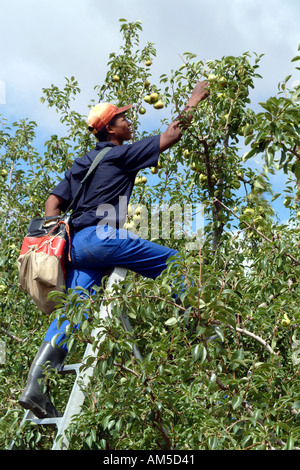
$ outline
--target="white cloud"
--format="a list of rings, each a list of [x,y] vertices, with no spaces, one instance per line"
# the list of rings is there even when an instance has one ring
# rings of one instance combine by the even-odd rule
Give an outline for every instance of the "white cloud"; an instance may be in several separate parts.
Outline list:
[[[130,21],[141,20],[143,27],[141,38],[142,46],[148,41],[155,42],[158,54],[152,70],[156,78],[181,64],[179,55],[186,51],[194,52],[202,59],[219,58],[226,54],[237,55],[246,51],[264,53],[261,70],[264,80],[258,81],[255,93],[258,101],[276,93],[277,83],[294,70],[289,60],[297,53],[299,38],[298,20],[300,7],[298,0],[197,0],[154,0],[147,2],[140,0],[116,0],[110,3],[97,0],[17,0],[13,2],[2,0],[0,36],[1,63],[0,78],[6,85],[6,104],[0,107],[0,113],[42,120],[43,126],[54,125],[53,114],[38,102],[44,88],[53,83],[63,87],[65,76],[75,75],[83,94],[78,104],[80,112],[85,113],[87,105],[94,94],[93,86],[102,82],[105,75],[109,52],[118,50],[121,43],[118,18],[124,17]]]

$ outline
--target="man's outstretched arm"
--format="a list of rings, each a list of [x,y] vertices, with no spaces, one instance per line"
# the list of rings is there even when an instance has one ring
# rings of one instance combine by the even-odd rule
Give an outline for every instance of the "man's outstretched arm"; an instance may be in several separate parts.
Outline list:
[[[187,104],[180,115],[171,123],[165,132],[161,134],[160,141],[160,152],[165,151],[179,141],[182,135],[181,130],[181,126],[187,125],[191,122],[192,114],[188,112],[193,108],[197,107],[198,103],[206,98],[209,94],[209,89],[208,91],[209,83],[207,82],[199,82],[195,87],[189,100]]]

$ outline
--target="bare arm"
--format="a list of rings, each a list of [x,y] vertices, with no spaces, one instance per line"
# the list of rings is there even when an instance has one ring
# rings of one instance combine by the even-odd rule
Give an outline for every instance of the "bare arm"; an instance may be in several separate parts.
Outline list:
[[[199,102],[205,99],[209,95],[208,86],[209,86],[208,82],[199,82],[195,87],[189,100],[183,111],[169,126],[165,132],[161,135],[160,140],[160,153],[166,150],[179,141],[182,135],[181,130],[182,124],[187,125],[191,122],[192,116],[188,111],[197,106]]]
[[[45,204],[45,216],[51,216],[60,215],[61,213],[61,207],[64,201],[61,197],[51,194],[48,198]]]

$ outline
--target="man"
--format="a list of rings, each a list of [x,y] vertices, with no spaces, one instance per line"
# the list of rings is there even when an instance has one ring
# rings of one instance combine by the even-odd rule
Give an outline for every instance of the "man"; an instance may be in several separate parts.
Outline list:
[[[123,229],[127,207],[136,176],[139,170],[157,165],[159,155],[179,141],[181,137],[181,126],[188,125],[192,117],[190,111],[208,96],[207,82],[199,82],[194,89],[190,98],[181,115],[162,134],[146,138],[132,144],[123,144],[131,138],[131,125],[124,114],[132,105],[119,108],[109,103],[97,104],[90,112],[88,118],[89,130],[99,139],[95,149],[75,161],[71,169],[66,172],[65,177],[52,192],[45,204],[45,216],[58,215],[67,208],[76,193],[80,183],[97,154],[106,146],[110,149],[85,185],[72,213],[72,224],[74,231],[71,247],[71,261],[67,267],[66,287],[73,289],[77,286],[87,289],[91,294],[93,285],[99,285],[104,274],[109,268],[123,267],[136,272],[146,277],[155,278],[165,269],[168,258],[177,255],[176,251],[143,239]],[[46,363],[51,369],[61,367],[68,352],[65,341],[65,329],[68,324],[66,319],[59,328],[57,318],[50,326],[30,369],[27,385],[19,401],[24,408],[32,410],[39,418],[60,416],[51,402],[48,392],[42,393],[40,384]],[[52,347],[51,340],[55,337],[56,346]],[[108,214],[108,208],[113,208],[112,214]]]

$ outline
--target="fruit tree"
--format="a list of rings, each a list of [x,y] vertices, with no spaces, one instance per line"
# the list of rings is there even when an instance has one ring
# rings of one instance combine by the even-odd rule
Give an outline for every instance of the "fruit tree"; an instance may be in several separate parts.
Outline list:
[[[180,112],[197,81],[209,80],[211,95],[194,110],[191,126],[183,126],[181,141],[160,157],[159,165],[138,175],[128,214],[127,227],[152,239],[180,250],[182,257],[178,264],[171,263],[166,271],[154,281],[129,273],[124,283],[113,290],[106,301],[114,303],[114,317],[99,321],[96,316],[105,286],[98,286],[96,298],[79,299],[76,291],[61,294],[61,307],[53,315],[67,314],[72,326],[82,322],[81,328],[68,338],[72,361],[78,361],[94,327],[101,325],[106,335],[100,347],[92,381],[83,411],[74,421],[69,431],[70,449],[157,449],[182,450],[299,449],[300,287],[299,229],[300,199],[300,152],[299,91],[289,86],[291,77],[284,77],[275,93],[255,111],[251,105],[251,93],[260,79],[259,70],[261,56],[245,54],[206,61],[189,52],[183,53],[181,66],[170,71],[162,71],[159,81],[153,77],[156,49],[152,43],[141,46],[142,23],[120,20],[122,40],[120,50],[109,55],[105,80],[96,86],[93,101],[110,101],[120,106],[133,102],[130,114],[135,140],[158,132]],[[5,360],[0,366],[1,409],[0,426],[1,448],[6,449],[15,435],[23,414],[16,402],[25,384],[29,366],[43,338],[49,322],[19,288],[16,261],[29,220],[41,214],[48,195],[75,158],[92,148],[95,143],[86,126],[86,117],[73,110],[74,100],[81,91],[75,77],[70,77],[62,90],[55,86],[43,89],[42,101],[57,110],[62,126],[61,135],[50,135],[41,151],[36,148],[38,125],[27,118],[11,124],[2,116],[0,129],[1,245],[0,263],[1,339],[5,346]],[[49,431],[26,425],[16,440],[16,448],[49,449]],[[71,379],[54,374],[49,377],[52,396],[58,409],[65,404]],[[188,230],[183,216],[201,210],[204,218],[201,240],[196,229]],[[284,194],[274,193],[269,176],[278,172],[286,179]],[[133,328],[133,333],[123,331],[120,316],[126,311]],[[291,211],[289,221],[281,221],[275,208],[283,205]],[[164,231],[166,208],[179,209]],[[248,165],[255,156],[263,162],[261,172]],[[132,353],[134,343],[140,350],[144,361],[134,360]],[[150,118],[156,119],[157,129],[147,129]],[[90,311],[90,321],[84,321],[83,311]]]

